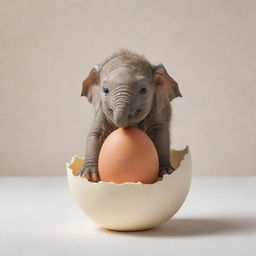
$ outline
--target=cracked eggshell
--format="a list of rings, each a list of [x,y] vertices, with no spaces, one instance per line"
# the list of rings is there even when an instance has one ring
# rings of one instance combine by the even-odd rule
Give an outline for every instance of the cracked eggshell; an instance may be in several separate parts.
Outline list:
[[[78,205],[87,217],[100,226],[111,230],[128,231],[143,230],[152,228],[170,219],[180,208],[185,200],[188,193],[191,182],[192,170],[192,165],[191,154],[188,146],[183,150],[170,150],[171,163],[175,170],[172,174],[165,174],[163,178],[159,178],[154,184],[144,184],[140,182],[135,183],[129,182],[118,184],[111,182],[105,182],[101,181],[97,183],[91,182],[77,175],[83,165],[84,159],[74,155],[70,163],[66,163],[68,183],[70,191]]]

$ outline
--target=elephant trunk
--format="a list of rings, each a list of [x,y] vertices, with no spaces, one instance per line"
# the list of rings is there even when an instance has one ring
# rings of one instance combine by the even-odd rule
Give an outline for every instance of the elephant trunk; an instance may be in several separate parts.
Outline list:
[[[113,114],[114,122],[117,127],[126,127],[128,124],[128,117],[131,101],[132,96],[130,92],[125,88],[119,87],[115,92],[112,97],[111,100],[111,105],[113,110]]]
[[[119,108],[117,109],[115,109],[113,115],[114,113],[114,121],[116,126],[119,127],[126,127],[128,122],[127,109]]]

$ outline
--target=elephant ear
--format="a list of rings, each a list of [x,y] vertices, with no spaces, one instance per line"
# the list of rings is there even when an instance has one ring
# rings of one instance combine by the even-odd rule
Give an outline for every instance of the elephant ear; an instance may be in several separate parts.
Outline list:
[[[182,96],[179,90],[177,82],[168,74],[165,68],[162,64],[160,64],[158,65],[153,67],[155,84],[156,86],[157,95],[159,98],[163,98],[167,97],[171,102],[175,97],[182,97]]]
[[[100,102],[100,75],[99,68],[98,66],[94,66],[90,71],[88,75],[84,80],[82,86],[82,91],[80,96],[86,96],[88,101],[94,105],[95,106],[97,106]]]

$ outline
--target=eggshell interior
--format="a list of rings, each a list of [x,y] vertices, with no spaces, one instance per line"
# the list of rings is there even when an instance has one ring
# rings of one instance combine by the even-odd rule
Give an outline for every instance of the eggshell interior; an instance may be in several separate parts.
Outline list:
[[[170,150],[170,155],[171,163],[175,170],[172,174],[166,174],[161,178],[160,176],[154,184],[144,184],[140,182],[135,183],[131,182],[126,182],[121,184],[117,184],[112,182],[105,182],[101,181],[97,183],[88,181],[86,178],[81,178],[78,174],[85,160],[77,155],[73,156],[71,163],[66,163],[68,183],[70,191],[78,205],[87,217],[100,226],[111,230],[128,231],[143,230],[152,228],[170,219],[180,208],[185,200],[188,193],[191,182],[192,170],[192,163],[190,150],[187,145],[184,150]]]

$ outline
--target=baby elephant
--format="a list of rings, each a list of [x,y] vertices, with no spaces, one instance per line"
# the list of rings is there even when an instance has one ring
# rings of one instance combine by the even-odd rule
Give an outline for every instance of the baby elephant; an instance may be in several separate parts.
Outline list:
[[[136,127],[142,130],[150,137],[156,148],[159,159],[159,177],[161,177],[166,173],[172,173],[173,169],[170,163],[170,133],[169,129],[171,120],[171,110],[170,101],[176,97],[182,97],[177,84],[170,76],[162,64],[157,65],[153,65],[143,56],[126,49],[121,49],[106,59],[100,64],[92,68],[88,76],[83,82],[83,86],[81,96],[86,96],[89,102],[93,104],[95,111],[95,116],[87,137],[86,152],[85,157],[86,161],[78,175],[85,176],[89,181],[96,182],[100,180],[98,169],[98,158],[101,147],[104,141],[111,132],[120,127],[126,127],[131,126]]]

